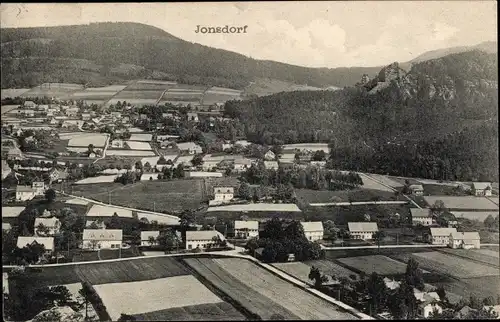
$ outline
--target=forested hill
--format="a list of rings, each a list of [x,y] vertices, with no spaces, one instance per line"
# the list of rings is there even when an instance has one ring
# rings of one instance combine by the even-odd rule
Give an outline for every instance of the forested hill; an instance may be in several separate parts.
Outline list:
[[[428,158],[445,158],[447,154],[454,160],[460,160],[459,169],[474,167],[469,172],[478,177],[498,177],[498,64],[496,54],[472,51],[414,64],[408,73],[400,69],[397,63],[384,67],[375,78],[337,92],[301,92],[281,93],[252,100],[226,102],[226,110],[229,115],[237,116],[245,126],[249,138],[261,143],[274,144],[305,142],[333,142],[335,158],[343,168],[361,167],[365,171],[371,170],[390,171],[385,165],[393,164],[392,169],[399,169],[404,159],[416,157],[415,144],[421,147],[419,153],[426,154]],[[366,159],[360,160],[355,158],[366,153]],[[348,156],[352,159],[343,159]]]
[[[330,86],[341,87],[354,84],[362,75],[375,73],[381,68],[308,68],[270,61],[255,60],[240,54],[188,42],[175,37],[158,28],[136,23],[95,23],[88,25],[83,25],[39,28],[1,28],[1,46],[2,88],[15,87],[30,87],[49,81],[87,83],[98,85],[115,81],[153,76],[159,78],[175,80],[185,83],[204,83],[235,88],[242,88],[255,78],[268,78],[323,88]]]

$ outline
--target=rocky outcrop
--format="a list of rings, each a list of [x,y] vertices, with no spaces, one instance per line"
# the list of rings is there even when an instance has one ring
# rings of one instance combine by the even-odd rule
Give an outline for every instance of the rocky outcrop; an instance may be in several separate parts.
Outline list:
[[[48,310],[43,311],[36,315],[31,321],[32,322],[50,321],[53,322],[83,322],[85,317],[81,314],[76,312],[71,308],[67,306],[61,307],[54,307]]]

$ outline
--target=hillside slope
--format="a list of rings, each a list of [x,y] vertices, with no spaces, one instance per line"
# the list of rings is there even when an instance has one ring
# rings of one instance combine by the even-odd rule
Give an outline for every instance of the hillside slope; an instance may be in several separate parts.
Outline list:
[[[374,79],[363,82],[364,84],[334,92],[323,91],[282,93],[247,101],[226,103],[226,110],[229,115],[238,117],[245,126],[247,134],[255,141],[270,144],[309,142],[332,142],[339,156],[351,156],[350,161],[339,163],[342,168],[358,166],[366,170],[394,163],[389,161],[352,161],[365,153],[372,155],[383,151],[385,156],[396,153],[390,149],[395,147],[410,148],[415,144],[425,146],[424,150],[432,156],[456,156],[464,167],[473,161],[473,167],[484,170],[483,176],[498,176],[498,64],[496,55],[477,51],[472,51],[414,64],[407,74],[397,63],[384,67]],[[404,151],[405,156],[416,152]],[[433,151],[438,145],[441,151]],[[399,167],[395,161],[393,169]]]
[[[158,28],[136,23],[94,23],[89,25],[36,28],[3,28],[1,34],[1,46],[2,88],[15,87],[31,87],[47,81],[70,82],[91,82],[91,85],[141,77],[153,77],[180,81],[184,83],[207,83],[241,89],[257,78],[268,78],[298,84],[320,87],[351,85],[365,73],[372,74],[381,68],[307,68],[277,62],[252,59],[240,54],[184,41]],[[114,72],[112,68],[122,64],[128,64],[145,67],[139,73],[135,67],[132,72],[122,68],[120,73]],[[82,66],[82,60],[87,61],[92,67]]]
[[[421,62],[427,60],[435,59],[443,57],[451,54],[477,50],[483,51],[487,53],[497,53],[498,47],[497,42],[491,41],[486,41],[488,42],[483,42],[474,46],[462,46],[447,48],[440,49],[427,52],[424,53],[411,60],[410,63],[414,63]]]

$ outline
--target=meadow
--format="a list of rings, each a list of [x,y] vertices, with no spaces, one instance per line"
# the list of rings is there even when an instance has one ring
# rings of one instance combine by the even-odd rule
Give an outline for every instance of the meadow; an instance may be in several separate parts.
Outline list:
[[[241,321],[246,320],[245,316],[243,315],[227,302],[220,302],[216,303],[185,306],[139,314],[134,314],[134,317],[139,321],[197,321],[204,321],[208,320],[215,321]]]
[[[341,258],[337,259],[337,261],[356,271],[366,273],[364,274],[368,275],[374,272],[384,276],[395,276],[404,274],[406,270],[406,264],[382,255],[370,255],[366,256],[353,257],[345,258]],[[425,270],[422,272],[427,273]]]
[[[132,150],[151,151],[152,149],[150,144],[146,142],[130,141],[126,141],[127,146]]]
[[[144,157],[155,156],[155,153],[151,150],[132,150],[114,149],[116,150],[111,149],[107,149],[106,152],[106,156],[119,156],[130,157]]]
[[[452,249],[444,248],[439,250],[441,252],[455,256],[476,261],[498,267],[500,267],[499,258],[499,253],[491,250],[475,249],[466,250],[464,249]]]
[[[449,209],[456,210],[462,210],[460,209],[469,210],[494,210],[498,211],[499,207],[496,204],[484,197],[466,196],[459,197],[451,196],[424,196],[425,200],[429,206],[433,205],[436,201],[440,200],[444,202],[445,206]]]
[[[283,204],[261,203],[252,203],[250,204],[242,204],[222,206],[211,207],[206,211],[211,212],[257,212],[261,211],[266,212],[302,212],[295,204]]]
[[[1,89],[0,93],[1,99],[4,99],[8,97],[12,98],[17,97],[30,90],[30,88],[23,88],[19,89],[15,88],[16,89]]]
[[[71,137],[69,140],[68,145],[70,147],[88,147],[88,145],[92,144],[97,148],[103,148],[106,144],[107,138],[108,140],[109,135],[104,133],[97,133],[87,134],[83,133],[80,135]]]

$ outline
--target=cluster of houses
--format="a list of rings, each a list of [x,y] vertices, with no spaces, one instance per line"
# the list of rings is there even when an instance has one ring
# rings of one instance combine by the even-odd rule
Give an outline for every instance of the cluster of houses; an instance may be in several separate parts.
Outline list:
[[[492,182],[473,182],[470,187],[470,189],[465,185],[460,185],[466,190],[470,190],[470,194],[474,196],[481,197],[485,197],[492,196]],[[423,185],[419,184],[413,184],[408,187],[410,194],[417,196],[423,196],[425,191]]]

